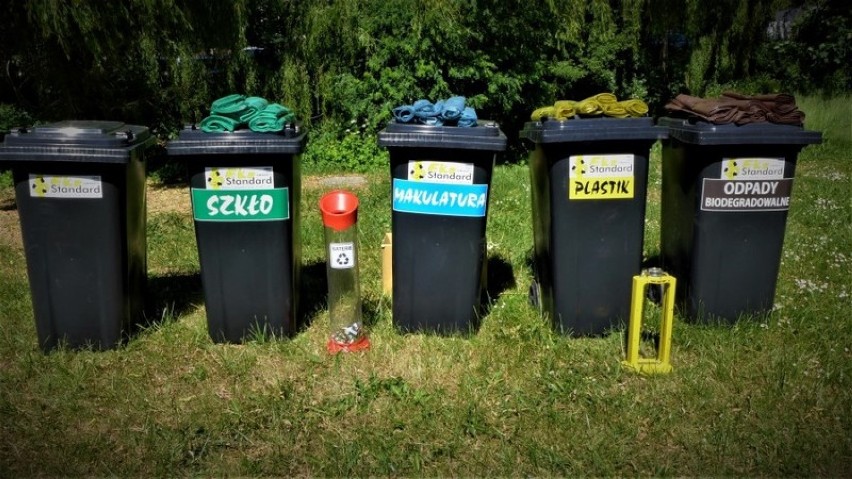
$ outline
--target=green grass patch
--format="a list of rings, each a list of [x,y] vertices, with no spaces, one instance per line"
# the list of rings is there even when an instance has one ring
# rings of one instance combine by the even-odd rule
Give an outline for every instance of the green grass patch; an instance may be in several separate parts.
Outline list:
[[[602,338],[572,339],[556,334],[526,299],[532,276],[528,261],[533,246],[528,167],[502,165],[495,170],[487,235],[489,260],[501,266],[502,287],[477,333],[468,338],[397,333],[393,326],[390,300],[381,294],[381,239],[390,228],[390,182],[385,168],[366,173],[369,186],[355,190],[361,200],[360,229],[363,304],[374,347],[367,353],[331,357],[324,352],[328,320],[322,291],[302,290],[317,302],[304,329],[291,339],[260,338],[243,345],[214,345],[207,334],[192,219],[185,210],[150,212],[148,226],[151,324],[116,351],[98,352],[61,350],[45,356],[37,348],[22,246],[0,243],[0,437],[0,476],[221,476],[225,475],[396,476],[602,476],[607,475],[842,476],[852,468],[852,286],[848,277],[852,264],[852,164],[849,146],[849,114],[832,114],[827,103],[804,97],[809,129],[825,130],[826,143],[805,149],[800,155],[779,278],[775,311],[768,317],[741,321],[732,327],[675,323],[672,375],[641,377],[622,370],[623,336],[617,333]],[[306,181],[300,208],[306,282],[317,283],[310,275],[324,275],[323,230],[316,204],[324,189]],[[659,254],[659,146],[652,151],[645,256]]]

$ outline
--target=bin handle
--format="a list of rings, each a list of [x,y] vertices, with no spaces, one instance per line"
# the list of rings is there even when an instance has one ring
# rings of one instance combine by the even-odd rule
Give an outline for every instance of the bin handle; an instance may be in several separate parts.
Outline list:
[[[129,142],[133,141],[135,135],[134,134],[132,130],[129,129],[125,131],[118,131],[114,133],[114,136],[121,138],[126,141]]]

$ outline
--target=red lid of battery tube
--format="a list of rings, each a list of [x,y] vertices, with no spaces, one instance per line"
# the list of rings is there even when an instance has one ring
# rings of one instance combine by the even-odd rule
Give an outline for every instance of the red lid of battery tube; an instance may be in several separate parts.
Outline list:
[[[324,195],[320,200],[319,205],[321,211],[324,226],[329,227],[337,231],[342,231],[347,229],[357,222],[357,213],[359,202],[357,196],[350,192],[343,190],[335,190]]]

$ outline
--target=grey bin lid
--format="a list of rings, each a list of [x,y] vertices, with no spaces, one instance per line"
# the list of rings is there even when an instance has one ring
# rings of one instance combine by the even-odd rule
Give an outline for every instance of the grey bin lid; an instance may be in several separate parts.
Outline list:
[[[731,124],[723,124],[719,125],[699,120],[667,117],[659,118],[659,125],[668,129],[670,138],[685,143],[699,145],[803,145],[821,143],[822,139],[821,133],[816,131],[808,131],[800,126],[769,123],[753,123],[741,125]]]
[[[570,142],[626,141],[633,140],[644,140],[653,141],[667,138],[668,134],[666,129],[655,126],[651,117],[632,118],[618,118],[600,117],[594,118],[567,119],[563,121],[553,120],[530,122],[525,123],[524,127],[520,132],[520,136],[538,144]]]
[[[477,127],[435,126],[417,124],[391,123],[378,134],[378,145],[386,147],[434,148],[478,150],[497,151],[505,151],[507,139],[497,123],[489,120],[479,120]]]
[[[0,150],[0,161],[50,161],[112,163],[127,163],[134,149],[151,145],[156,141],[146,126],[130,125],[114,121],[94,121],[68,120],[33,127],[28,129],[22,128],[14,129],[6,135]]]
[[[248,129],[243,129],[232,132],[225,132],[207,133],[193,126],[188,126],[180,131],[178,139],[168,142],[166,146],[167,153],[171,156],[195,156],[245,154],[298,154],[302,152],[305,144],[306,134],[300,125],[296,124],[279,132],[258,133]]]

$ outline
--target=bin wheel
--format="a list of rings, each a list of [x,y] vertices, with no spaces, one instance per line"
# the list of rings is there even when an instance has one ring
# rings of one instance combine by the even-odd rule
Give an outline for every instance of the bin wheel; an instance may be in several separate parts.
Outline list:
[[[660,304],[662,300],[662,294],[663,296],[662,287],[664,286],[657,284],[650,284],[646,289],[646,299],[650,301],[655,304]]]
[[[540,310],[542,309],[542,306],[540,296],[540,288],[539,284],[535,281],[533,281],[530,286],[528,296],[530,304]]]

